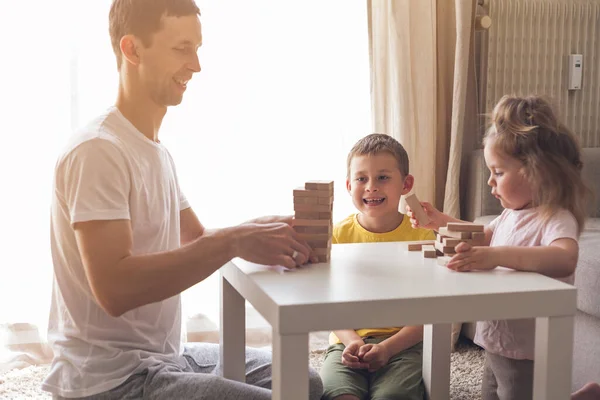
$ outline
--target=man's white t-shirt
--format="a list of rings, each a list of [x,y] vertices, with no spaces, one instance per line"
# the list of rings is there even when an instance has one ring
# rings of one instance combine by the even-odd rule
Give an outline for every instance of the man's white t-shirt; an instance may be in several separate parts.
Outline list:
[[[104,114],[76,133],[56,163],[51,214],[51,246],[54,269],[54,282],[48,336],[55,353],[50,373],[42,384],[43,389],[64,397],[82,397],[104,392],[120,385],[131,375],[158,363],[177,363],[183,350],[181,343],[181,304],[179,295],[134,309],[118,317],[111,317],[101,308],[93,295],[83,267],[74,232],[74,223],[82,221],[127,219],[131,222],[133,237],[132,255],[138,255],[173,250],[180,247],[180,210],[190,207],[179,187],[173,160],[164,146],[148,139],[127,120],[116,107],[111,107]]]

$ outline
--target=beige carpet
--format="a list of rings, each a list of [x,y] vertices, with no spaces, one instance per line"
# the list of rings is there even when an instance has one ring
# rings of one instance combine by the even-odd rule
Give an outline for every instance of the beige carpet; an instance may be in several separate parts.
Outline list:
[[[483,362],[483,355],[482,350],[468,341],[461,338],[457,346],[456,351],[451,354],[451,376],[450,399],[455,400],[479,400]],[[48,364],[39,366],[31,366],[21,369],[15,369],[0,374],[0,399],[28,400],[33,399],[49,399],[50,395],[40,390],[40,384],[48,370]],[[310,365],[319,370],[327,344],[326,340],[327,336],[325,332],[311,333],[310,351]]]

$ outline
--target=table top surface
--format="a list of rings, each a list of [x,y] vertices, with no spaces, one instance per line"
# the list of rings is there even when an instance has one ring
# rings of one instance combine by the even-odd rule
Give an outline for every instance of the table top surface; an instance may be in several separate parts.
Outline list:
[[[479,296],[501,294],[538,292],[547,295],[576,290],[573,286],[539,274],[516,271],[500,267],[490,271],[464,272],[456,272],[438,264],[436,259],[425,259],[420,251],[408,251],[408,242],[386,242],[381,243],[337,244],[332,246],[331,259],[329,263],[310,264],[294,270],[285,270],[281,267],[270,267],[251,263],[239,258],[233,259],[227,268],[236,268],[243,272],[244,279],[249,279],[258,289],[266,294],[278,305],[300,305],[398,299],[420,299],[455,296],[474,296],[473,301]]]

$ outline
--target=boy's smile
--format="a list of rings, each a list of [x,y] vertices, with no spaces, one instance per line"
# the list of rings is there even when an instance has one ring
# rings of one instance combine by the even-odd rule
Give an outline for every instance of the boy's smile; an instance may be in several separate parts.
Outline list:
[[[352,198],[353,203],[359,212],[359,221],[364,228],[373,232],[383,232],[395,229],[401,221],[402,216],[399,212],[399,203],[402,195],[408,193],[412,187],[412,176],[408,175],[409,179],[403,176],[400,170],[397,159],[391,154],[387,152],[383,152],[373,155],[364,155],[356,156],[351,160],[349,177],[347,181],[347,188]]]

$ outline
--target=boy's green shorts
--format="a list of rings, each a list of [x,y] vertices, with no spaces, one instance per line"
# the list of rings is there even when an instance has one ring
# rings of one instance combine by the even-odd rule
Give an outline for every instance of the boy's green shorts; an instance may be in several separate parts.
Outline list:
[[[352,369],[342,365],[341,356],[345,346],[341,344],[330,345],[326,353],[324,362],[320,371],[324,386],[323,400],[330,400],[344,394],[353,395],[361,399],[382,399],[393,400],[397,399],[408,400],[422,400],[424,396],[424,386],[422,378],[422,343],[418,344],[395,355],[391,358],[387,365],[372,373],[364,369]],[[363,339],[366,344],[379,343],[388,337],[368,337]]]

